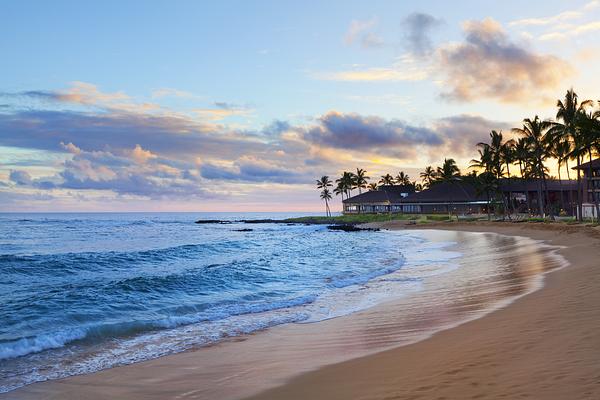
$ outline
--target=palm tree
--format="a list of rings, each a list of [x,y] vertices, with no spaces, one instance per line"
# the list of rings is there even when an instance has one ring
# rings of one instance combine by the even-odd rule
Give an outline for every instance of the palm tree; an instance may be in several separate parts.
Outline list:
[[[357,167],[356,174],[355,173],[354,176],[355,180],[355,184],[358,189],[360,194],[362,193],[361,189],[363,189],[367,187],[367,180],[371,178],[367,176],[366,175],[366,171],[362,169],[358,168]]]
[[[477,178],[475,182],[476,190],[479,194],[486,193],[486,200],[488,221],[491,220],[490,205],[491,207],[492,194],[495,194],[499,190],[498,178],[492,173],[487,171],[477,176]]]
[[[528,163],[530,156],[529,142],[526,138],[522,137],[515,142],[514,149],[514,156],[515,160],[519,162],[519,170],[521,178],[525,177],[524,176],[524,166]]]
[[[499,155],[500,160],[506,167],[507,177],[509,184],[510,189],[511,177],[510,170],[510,166],[515,160],[515,152],[514,150],[515,142],[512,138],[503,143],[500,148]],[[511,219],[511,215],[513,211],[513,204],[512,193],[509,189],[508,195],[508,199],[504,202],[508,207],[509,215],[509,219]],[[502,195],[503,199],[504,201],[504,195]]]
[[[557,100],[557,106],[558,110],[556,116],[556,121],[551,129],[552,141],[555,142],[561,140],[568,140],[573,144],[573,148],[569,158],[576,159],[577,163],[578,201],[578,219],[581,220],[583,195],[580,168],[581,162],[584,155],[581,151],[583,140],[581,136],[581,131],[578,127],[578,116],[593,102],[590,100],[586,100],[578,104],[578,97],[572,88],[566,92],[564,100]]]
[[[326,215],[329,217],[331,217],[331,213],[328,202],[332,199],[331,193],[329,189],[330,188],[325,188],[321,191],[320,198],[324,200],[326,205]]]
[[[400,171],[396,177],[396,184],[401,185],[410,185],[411,183],[409,176],[402,171]]]
[[[533,120],[528,118],[523,120],[523,128],[514,128],[513,131],[524,136],[528,140],[529,144],[531,158],[531,162],[529,166],[531,175],[536,176],[542,182],[538,185],[539,195],[539,207],[540,215],[545,216],[547,200],[546,168],[543,163],[550,154],[549,150],[551,149],[550,135],[549,130],[552,126],[551,121],[543,121],[536,115]]]
[[[455,160],[450,158],[451,159],[444,159],[444,162],[442,166],[437,168],[437,181],[442,182],[446,182],[452,184],[458,180],[460,180],[460,170],[456,164]],[[450,203],[452,203],[451,192],[449,192],[450,196],[450,201],[447,207],[447,209],[450,219],[451,217],[451,212]]]
[[[381,176],[381,178],[379,182],[382,185],[393,185],[394,183],[394,177],[388,173],[388,174]]]
[[[321,199],[325,200],[326,208],[326,215],[331,217],[331,214],[328,202],[332,199],[329,189],[333,184],[328,176],[325,175],[316,181],[317,183],[317,188],[322,190],[321,193]]]
[[[570,181],[570,175],[568,167],[568,158],[571,151],[571,143],[566,140],[561,140],[554,143],[552,150],[551,148],[553,158],[556,158],[558,166],[558,178],[560,183],[561,189],[561,202],[563,198],[563,186],[561,174],[561,167],[566,163],[567,176]],[[571,210],[572,212],[572,204],[570,192],[569,193],[569,201]]]
[[[420,177],[425,187],[430,187],[432,183],[436,180],[436,172],[433,168],[432,166],[427,166],[424,171],[420,173]]]
[[[495,170],[493,157],[490,146],[484,144],[484,146],[479,146],[478,152],[479,154],[479,159],[472,159],[469,167],[481,170],[488,173],[493,173],[494,169]]]
[[[377,183],[373,182],[374,183],[369,183],[367,187],[369,191],[376,191],[378,190],[378,186]]]
[[[342,200],[345,194],[348,199],[355,184],[354,174],[350,172],[344,171],[341,177],[336,180],[337,186],[333,193],[342,194]]]
[[[505,142],[501,145],[500,152],[500,160],[506,165],[507,177],[509,180],[511,177],[510,170],[510,166],[515,160],[515,141],[511,139]]]
[[[493,172],[499,179],[503,174],[503,162],[502,158],[503,140],[503,135],[501,131],[500,132],[493,130],[490,133],[490,144],[481,142],[476,145],[483,149],[488,149],[491,159],[490,161],[493,168]]]
[[[437,168],[437,179],[443,182],[447,182],[456,180],[456,178],[460,177],[460,171],[454,159],[450,158],[451,159],[444,159],[444,162],[442,166]]]

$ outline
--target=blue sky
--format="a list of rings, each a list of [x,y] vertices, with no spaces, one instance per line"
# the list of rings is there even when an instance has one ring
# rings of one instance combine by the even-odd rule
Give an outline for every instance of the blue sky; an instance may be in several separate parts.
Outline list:
[[[600,4],[589,1],[569,2],[468,2],[309,2],[150,2],[11,2],[3,5],[0,28],[3,63],[0,79],[0,208],[14,211],[81,210],[318,210],[322,207],[311,182],[322,174],[336,175],[346,169],[366,168],[372,177],[403,170],[416,179],[421,168],[454,156],[464,168],[474,152],[473,145],[487,136],[491,128],[508,130],[526,116],[553,117],[555,100],[573,85],[583,99],[600,97],[597,38],[600,31]]]

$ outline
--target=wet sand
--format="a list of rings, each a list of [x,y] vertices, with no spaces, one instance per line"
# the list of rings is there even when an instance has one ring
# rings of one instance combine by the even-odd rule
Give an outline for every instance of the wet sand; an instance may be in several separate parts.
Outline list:
[[[509,235],[521,235],[548,241],[550,244],[566,246],[560,253],[572,264],[547,276],[544,288],[518,300],[510,306],[479,319],[440,333],[418,343],[327,367],[301,376],[282,386],[260,394],[253,399],[519,399],[600,399],[600,231],[589,228],[525,224],[452,223],[439,225],[434,228],[471,231],[491,231]],[[387,228],[405,228],[400,224],[392,224]]]
[[[474,297],[467,292],[460,302],[433,304],[420,315],[411,314],[401,299],[349,316],[312,324],[294,324],[272,328],[264,332],[234,339],[211,347],[91,374],[31,385],[0,396],[9,399],[114,399],[236,399],[257,392],[256,399],[414,399],[519,398],[567,399],[600,398],[600,303],[600,233],[589,229],[523,224],[453,224],[430,226],[437,229],[489,232],[530,237],[566,247],[559,252],[573,265],[547,275],[544,288],[519,299],[511,305],[413,344],[404,345],[419,339],[428,326],[451,325],[458,317],[473,319],[494,297]],[[518,273],[504,289],[514,296],[530,292],[532,282],[530,273],[545,266],[537,264],[533,270]],[[392,229],[405,227],[395,224],[383,226]]]

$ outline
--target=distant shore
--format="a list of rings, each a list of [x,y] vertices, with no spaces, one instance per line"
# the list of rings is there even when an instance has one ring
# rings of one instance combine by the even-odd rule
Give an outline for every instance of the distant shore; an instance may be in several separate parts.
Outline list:
[[[564,247],[560,252],[572,265],[548,275],[543,289],[518,300],[510,306],[479,319],[440,333],[422,342],[330,366],[303,375],[282,386],[265,392],[252,398],[256,400],[279,399],[497,399],[533,398],[538,399],[600,399],[600,387],[598,362],[600,351],[600,230],[593,228],[560,224],[537,224],[487,223],[471,222],[467,223],[444,223],[419,226],[419,229],[444,229],[526,236]],[[379,228],[395,229],[408,228],[402,220],[375,224]]]
[[[367,227],[389,229],[435,229],[480,232],[493,232],[506,235],[528,237],[564,247],[560,252],[572,265],[546,275],[544,288],[519,299],[508,307],[438,334],[417,343],[323,367],[314,371],[295,370],[295,378],[257,395],[252,399],[419,399],[510,398],[577,399],[600,398],[597,361],[600,357],[600,271],[597,260],[600,255],[600,231],[590,227],[538,223],[432,222],[413,226],[404,220],[381,222],[373,222]],[[9,399],[106,399],[117,398],[140,399],[190,399],[223,398],[210,393],[198,383],[203,379],[216,379],[233,388],[241,377],[205,367],[212,360],[230,356],[241,348],[263,349],[285,340],[289,345],[276,347],[283,357],[294,358],[312,328],[309,323],[296,326],[277,327],[250,337],[245,346],[243,342],[218,345],[198,352],[190,351],[124,367],[115,368],[97,373],[31,385],[0,396]],[[346,317],[321,323],[319,343],[327,348],[327,338],[345,324],[370,317],[369,311],[364,317]],[[288,368],[296,364],[289,361],[285,364],[259,365],[264,371]],[[234,393],[226,398],[243,398],[243,390],[238,395]],[[359,331],[370,328],[368,324],[354,327]],[[371,328],[370,335],[386,335]],[[265,382],[255,381],[257,388],[263,387]]]

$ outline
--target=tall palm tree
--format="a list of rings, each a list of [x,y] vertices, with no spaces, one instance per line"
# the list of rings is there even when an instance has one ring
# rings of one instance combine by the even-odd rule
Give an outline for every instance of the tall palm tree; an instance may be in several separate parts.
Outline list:
[[[325,188],[321,191],[320,196],[320,198],[324,200],[326,205],[326,215],[329,217],[331,217],[331,212],[329,206],[329,200],[333,199],[332,198],[329,188]]]
[[[361,189],[365,189],[367,186],[367,180],[371,178],[367,176],[366,175],[366,171],[363,169],[357,168],[356,173],[354,176],[355,180],[355,184],[358,189],[360,194],[363,193]]]
[[[424,171],[420,173],[420,177],[425,187],[429,187],[431,186],[432,182],[434,182],[436,178],[436,172],[432,166],[427,166]]]
[[[532,162],[530,165],[532,175],[541,180],[538,186],[539,199],[538,203],[539,207],[540,215],[545,216],[546,212],[547,198],[546,169],[544,162],[550,154],[551,145],[549,129],[553,126],[550,121],[543,121],[536,115],[533,120],[528,118],[523,120],[523,128],[513,128],[514,132],[522,135],[528,140],[531,151]]]
[[[329,205],[329,200],[331,200],[331,193],[328,188],[334,185],[333,184],[329,177],[325,175],[316,181],[317,183],[317,188],[321,190],[321,199],[325,200],[326,210],[326,215],[331,216]]]
[[[499,152],[499,156],[500,160],[506,167],[506,172],[510,189],[511,177],[510,170],[510,166],[515,160],[515,153],[514,149],[515,145],[515,140],[511,139],[504,142],[501,146]],[[508,195],[508,199],[505,200],[503,195],[503,199],[509,213],[509,219],[511,219],[511,215],[513,211],[513,204],[512,193],[509,189]]]
[[[393,185],[394,183],[394,177],[388,173],[388,174],[381,176],[381,178],[379,182],[382,185]]]
[[[561,169],[563,165],[566,161],[567,167],[567,176],[569,176],[568,163],[568,157],[571,151],[571,146],[570,141],[562,140],[557,142],[553,143],[551,150],[551,155],[557,160],[558,168],[558,178],[560,183],[561,191],[561,202],[563,199],[563,186],[561,174]],[[571,202],[571,196],[569,196],[569,202]],[[570,204],[571,209],[573,204]]]
[[[575,159],[577,163],[578,201],[578,219],[581,219],[583,195],[580,166],[584,155],[581,151],[583,144],[583,139],[581,136],[581,131],[578,127],[578,116],[592,103],[591,100],[586,100],[580,103],[578,101],[578,96],[571,87],[567,92],[563,100],[557,100],[557,108],[556,121],[551,130],[552,141],[567,140],[573,144],[573,148],[569,158]]]
[[[491,220],[491,215],[490,211],[491,203],[492,198],[499,189],[499,185],[497,177],[491,172],[487,171],[477,176],[475,183],[476,190],[478,194],[486,193],[486,200],[488,221]]]
[[[437,168],[437,180],[440,182],[445,182],[453,184],[455,182],[460,179],[460,171],[454,159],[450,158],[451,159],[444,159],[444,162],[442,166]],[[450,219],[451,217],[451,211],[450,204],[452,203],[451,192],[450,194],[450,201],[447,207],[447,209]]]
[[[411,183],[409,176],[402,171],[400,171],[396,177],[395,180],[396,180],[396,184],[401,185],[410,185]]]

